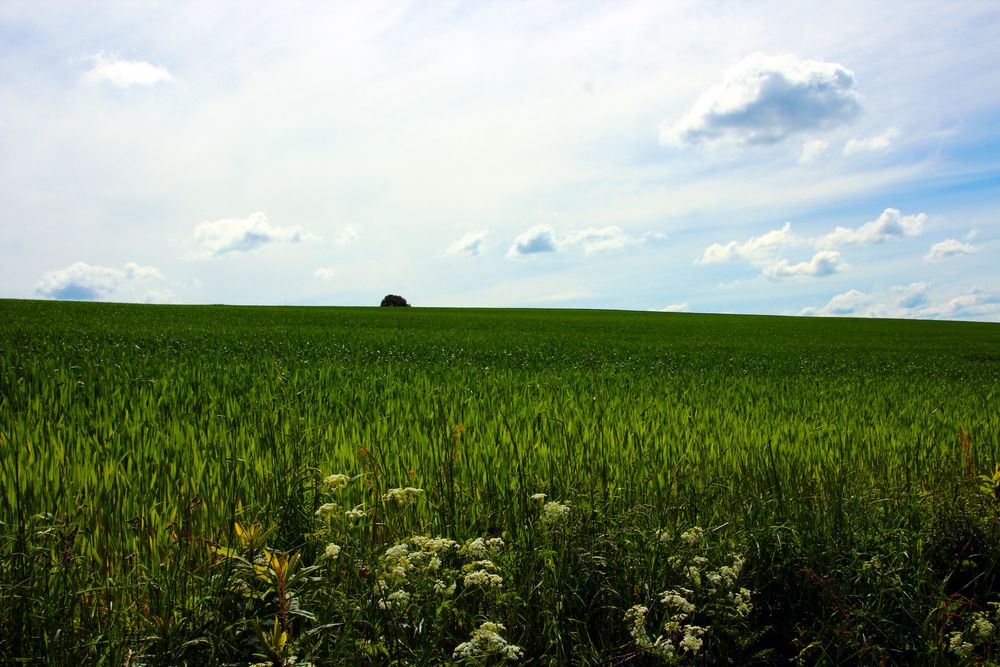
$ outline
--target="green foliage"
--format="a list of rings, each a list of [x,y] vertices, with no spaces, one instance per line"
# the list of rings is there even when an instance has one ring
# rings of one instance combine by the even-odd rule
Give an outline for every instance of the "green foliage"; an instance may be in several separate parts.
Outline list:
[[[917,664],[1000,659],[993,634],[1000,542],[998,509],[1000,326],[985,324],[565,311],[190,307],[0,301],[0,662],[41,661],[50,664],[289,664],[294,655],[300,664],[492,662],[515,658],[558,664],[657,659],[637,644],[626,614],[636,605],[647,607],[649,640],[668,635],[664,593],[684,585],[670,558],[706,558],[709,571],[731,564],[730,552],[745,559],[737,586],[753,592],[748,615],[731,618],[722,598],[696,594],[699,614],[746,625],[741,642],[709,629],[687,661]],[[455,541],[432,574],[419,559],[403,583],[388,580],[394,546],[415,554],[429,537]],[[694,525],[705,527],[714,546],[703,555],[687,552],[680,536]],[[470,560],[462,550],[478,538],[503,540],[491,558]],[[402,606],[385,605],[397,590],[410,596]],[[504,580],[497,590],[481,588],[489,574]],[[495,568],[463,568],[488,559]]]

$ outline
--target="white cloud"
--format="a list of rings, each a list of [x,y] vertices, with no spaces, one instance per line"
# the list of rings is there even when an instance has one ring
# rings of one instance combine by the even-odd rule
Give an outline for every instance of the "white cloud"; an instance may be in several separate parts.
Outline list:
[[[149,302],[171,302],[176,300],[175,295],[165,285],[166,279],[160,271],[150,266],[143,266],[130,262],[120,269],[77,262],[65,268],[47,272],[34,288],[37,296],[59,300]]]
[[[1000,291],[975,286],[962,293],[939,296],[934,295],[926,283],[919,282],[904,286],[894,286],[881,292],[869,293],[854,289],[833,297],[825,306],[804,308],[799,315],[908,318],[929,319],[955,319],[1000,321]]]
[[[336,271],[335,267],[331,266],[325,267],[320,267],[316,269],[314,273],[314,277],[324,281],[329,281],[333,280],[336,275]]]
[[[358,240],[360,237],[360,231],[357,225],[352,224],[344,226],[334,237],[334,243],[338,245],[346,245]]]
[[[897,133],[893,127],[882,134],[865,139],[852,138],[847,141],[843,149],[843,155],[849,156],[865,152],[875,152],[887,150]]]
[[[787,221],[782,228],[777,230],[772,230],[758,237],[751,237],[748,241],[741,243],[734,241],[724,244],[713,244],[706,248],[701,257],[696,262],[700,264],[707,264],[723,262],[741,259],[758,266],[770,263],[780,250],[797,241],[791,230],[791,224]]]
[[[619,226],[608,226],[600,228],[588,228],[570,233],[563,243],[567,246],[581,246],[586,254],[620,250],[635,241],[626,235]]]
[[[855,245],[868,245],[880,243],[888,240],[915,236],[921,234],[927,216],[923,213],[904,216],[898,209],[888,208],[875,220],[867,223],[855,229],[839,226],[832,232],[821,238],[817,244],[822,248],[834,248]]]
[[[689,306],[688,302],[679,303],[671,304],[652,310],[655,312],[682,312],[687,310]]]
[[[790,54],[775,56],[754,52],[726,71],[722,83],[707,89],[687,113],[672,125],[665,122],[661,125],[661,141],[666,144],[695,144],[708,141],[726,140],[745,145],[764,145],[776,143],[795,133],[834,126],[847,122],[857,115],[861,107],[852,71],[839,64],[815,60],[801,60]]]
[[[171,81],[172,77],[167,69],[141,61],[133,61],[122,59],[115,55],[107,56],[102,53],[96,53],[88,59],[94,64],[83,76],[84,81],[93,84],[105,83],[122,88],[133,86],[152,86],[158,83]]]
[[[550,225],[536,225],[517,237],[507,252],[507,258],[515,258],[533,254],[563,251],[573,248],[581,248],[586,255],[621,250],[630,245],[639,245],[649,241],[662,239],[665,235],[658,233],[648,233],[638,237],[630,236],[618,226],[594,227],[571,231],[561,238]]]
[[[195,243],[199,246],[199,256],[203,258],[217,258],[228,254],[247,252],[262,246],[275,243],[296,243],[317,238],[297,226],[285,227],[271,225],[264,213],[256,212],[245,218],[232,218],[203,222],[196,226],[193,234]]]
[[[448,246],[445,252],[446,255],[455,256],[462,255],[477,256],[482,248],[483,243],[488,235],[488,230],[479,230],[470,232]]]
[[[824,277],[845,269],[847,265],[842,261],[839,252],[830,250],[824,250],[816,253],[810,261],[790,264],[788,260],[783,259],[765,266],[762,273],[769,278],[776,280],[791,277]]]
[[[895,286],[891,289],[894,293],[899,294],[895,301],[896,306],[903,309],[910,309],[922,306],[928,303],[929,295],[928,297],[929,285],[923,282],[918,282],[905,286]]]
[[[549,225],[535,225],[525,232],[517,236],[507,252],[507,257],[512,258],[533,254],[555,252],[559,246],[553,228]]]
[[[798,160],[799,164],[807,164],[813,162],[829,148],[829,144],[827,141],[816,139],[805,141],[803,144],[800,156]]]
[[[929,253],[923,257],[927,261],[936,261],[975,253],[979,251],[979,247],[953,239],[947,239],[931,246]]]
[[[871,312],[872,298],[869,294],[856,289],[852,289],[844,293],[835,296],[825,305],[819,308],[808,307],[798,313],[806,316],[855,316],[868,314]]]

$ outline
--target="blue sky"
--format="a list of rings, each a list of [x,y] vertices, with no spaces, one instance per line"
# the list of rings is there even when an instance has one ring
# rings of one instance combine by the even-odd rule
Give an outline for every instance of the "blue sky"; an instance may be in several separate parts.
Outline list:
[[[645,3],[467,2],[255,3],[7,2],[0,10],[0,297],[187,303],[376,305],[385,293],[400,293],[416,305],[602,308],[706,312],[1000,320],[1000,6],[995,2],[649,2]]]

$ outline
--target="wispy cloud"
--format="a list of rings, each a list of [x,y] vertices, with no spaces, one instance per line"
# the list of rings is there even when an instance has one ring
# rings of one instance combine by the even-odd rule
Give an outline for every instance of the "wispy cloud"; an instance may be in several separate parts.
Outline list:
[[[843,149],[843,155],[848,156],[866,152],[879,152],[888,149],[897,133],[893,127],[882,134],[875,136],[863,139],[852,138],[847,141]]]
[[[315,270],[313,276],[324,281],[332,281],[335,277],[337,272],[334,266],[329,266],[325,267],[320,267]]]
[[[284,243],[298,243],[319,238],[304,231],[299,226],[283,227],[270,224],[266,215],[257,211],[246,218],[230,218],[203,222],[196,226],[193,233],[194,242],[198,248],[198,255],[202,258],[217,258],[233,254],[248,252],[269,244]]]
[[[125,88],[133,86],[152,86],[158,83],[171,81],[172,77],[166,68],[142,61],[134,60],[126,60],[114,55],[106,55],[101,52],[88,57],[93,66],[83,76],[84,81],[91,84],[108,84],[116,87]]]
[[[959,256],[967,255],[975,253],[979,251],[979,247],[953,239],[946,239],[931,246],[930,251],[923,257],[927,261],[939,261]]]
[[[453,256],[467,255],[468,256],[477,256],[480,252],[485,241],[488,235],[488,230],[471,231],[448,246],[445,252],[446,255]]]
[[[71,300],[92,301],[109,300],[139,302],[171,302],[177,299],[166,283],[166,279],[160,271],[153,267],[130,262],[120,269],[111,267],[90,265],[83,262],[76,262],[70,266],[45,273],[34,289],[39,297],[61,300]]]
[[[818,139],[813,139],[805,142],[803,144],[800,156],[798,160],[799,164],[808,164],[817,160],[822,154],[826,152],[830,144],[826,141]]]
[[[664,238],[662,234],[651,233],[636,237],[629,235],[620,226],[593,227],[570,231],[563,236],[557,235],[552,225],[535,225],[515,238],[507,253],[507,258],[519,258],[535,254],[556,252],[580,247],[586,255],[621,250],[632,245],[637,245]]]
[[[722,140],[747,145],[764,145],[777,143],[796,133],[843,124],[854,118],[861,109],[860,99],[856,90],[854,74],[841,64],[814,60],[802,60],[791,54],[773,55],[753,53],[726,71],[721,83],[706,90],[687,113],[674,123],[665,122],[661,127],[661,141],[666,144],[693,144]]]

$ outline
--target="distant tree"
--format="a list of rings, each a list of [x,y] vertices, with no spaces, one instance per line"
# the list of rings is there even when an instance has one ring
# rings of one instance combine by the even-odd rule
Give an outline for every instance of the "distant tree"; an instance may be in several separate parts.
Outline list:
[[[391,294],[385,296],[382,300],[380,306],[383,307],[410,307],[410,304],[401,296]]]

